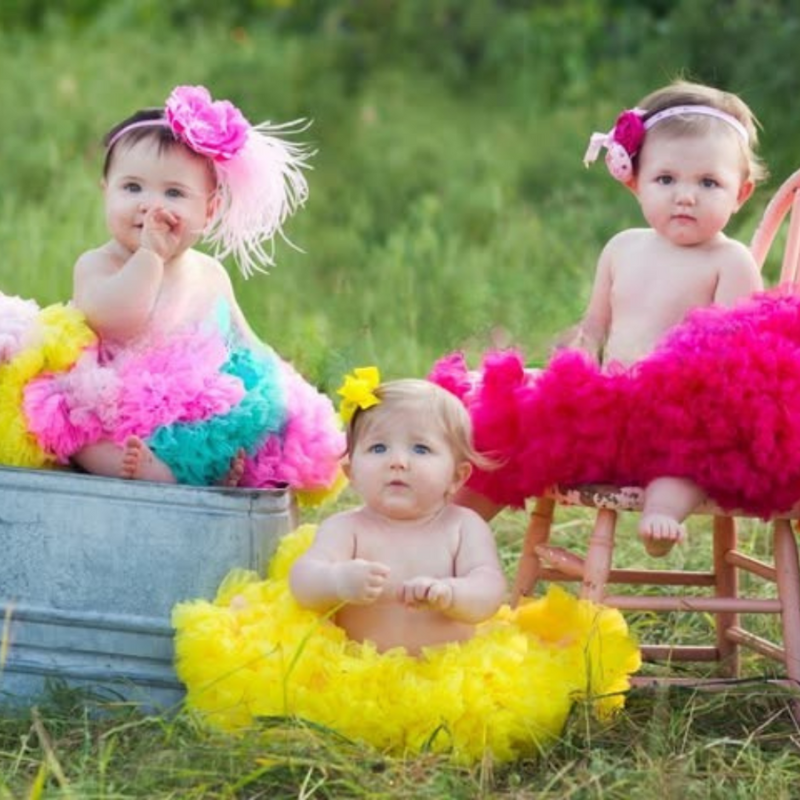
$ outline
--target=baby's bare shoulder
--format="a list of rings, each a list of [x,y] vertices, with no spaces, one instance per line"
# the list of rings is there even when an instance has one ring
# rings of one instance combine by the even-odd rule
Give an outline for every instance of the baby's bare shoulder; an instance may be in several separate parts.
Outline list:
[[[759,268],[749,248],[734,239],[727,239],[721,244],[715,255],[714,261],[717,269],[717,286],[714,298],[715,302],[725,305],[729,305],[755,292],[763,289],[763,279]]]
[[[609,239],[606,245],[606,249],[614,250],[650,242],[654,238],[652,229],[646,228],[628,228],[617,233]]]
[[[719,244],[720,251],[727,255],[736,257],[742,260],[750,262],[754,262],[754,258],[752,252],[748,246],[737,240],[726,236]]]
[[[359,507],[338,512],[328,517],[319,524],[319,532],[325,532],[351,529],[356,525],[362,524],[364,515],[362,507]]]
[[[352,558],[352,552],[360,525],[359,516],[355,511],[343,511],[328,517],[319,524],[315,533],[314,540],[308,552],[313,554],[323,552],[345,554]]]
[[[441,519],[441,523],[446,526],[463,531],[471,532],[477,535],[491,534],[491,530],[487,522],[478,514],[473,510],[454,504],[450,504],[446,509]]]
[[[619,232],[609,239],[604,247],[600,257],[601,262],[605,262],[608,266],[617,265],[631,259],[640,261],[643,253],[653,246],[655,241],[652,230],[645,228],[631,228]]]
[[[124,262],[113,251],[107,244],[102,246],[88,250],[81,254],[76,261],[74,268],[76,276],[106,274],[115,272],[119,270]]]
[[[191,255],[193,269],[197,271],[213,277],[222,278],[229,280],[229,276],[227,271],[223,265],[216,259],[205,253],[193,249],[187,252]]]
[[[714,259],[721,273],[736,271],[747,273],[760,272],[750,248],[737,240],[726,237],[716,244],[713,251]]]

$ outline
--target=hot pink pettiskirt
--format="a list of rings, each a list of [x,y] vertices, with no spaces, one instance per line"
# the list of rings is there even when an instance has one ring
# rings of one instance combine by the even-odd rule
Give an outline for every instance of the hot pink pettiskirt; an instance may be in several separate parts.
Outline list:
[[[659,476],[686,477],[698,483],[720,505],[764,516],[788,509],[800,499],[800,299],[777,290],[756,296],[733,309],[711,308],[697,310],[669,333],[651,355],[627,369],[614,365],[604,370],[578,351],[559,352],[544,371],[525,370],[519,351],[490,352],[478,372],[469,372],[461,354],[448,355],[435,364],[430,378],[462,398],[473,419],[477,447],[498,460],[497,470],[475,472],[469,486],[496,502],[517,506],[555,484],[610,482],[629,485],[644,484]]]

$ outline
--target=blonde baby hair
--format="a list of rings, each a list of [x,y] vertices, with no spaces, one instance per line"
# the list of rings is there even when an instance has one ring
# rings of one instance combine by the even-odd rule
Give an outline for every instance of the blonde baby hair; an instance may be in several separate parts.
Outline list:
[[[414,379],[400,379],[379,384],[374,393],[380,403],[364,410],[358,408],[346,428],[347,455],[352,456],[357,443],[372,421],[380,415],[408,408],[421,408],[434,417],[450,447],[456,463],[468,462],[481,469],[490,469],[495,466],[491,459],[475,450],[472,438],[472,424],[469,414],[459,399],[438,385],[426,380]]]

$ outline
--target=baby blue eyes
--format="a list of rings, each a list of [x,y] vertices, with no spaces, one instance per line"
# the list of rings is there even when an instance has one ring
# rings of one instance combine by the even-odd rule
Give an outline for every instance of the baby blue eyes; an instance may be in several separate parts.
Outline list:
[[[369,453],[378,454],[384,454],[388,452],[388,446],[382,443],[376,443],[369,446],[367,450]],[[417,455],[425,455],[432,452],[429,446],[422,444],[414,444],[411,448],[412,452]]]
[[[661,175],[656,178],[656,183],[665,186],[669,186],[675,183],[675,179],[669,175]],[[705,178],[700,180],[700,185],[704,188],[715,188],[719,185],[718,181],[711,178]]]
[[[139,183],[131,182],[123,185],[123,191],[130,193],[139,193],[142,191],[142,187]],[[181,190],[176,188],[170,188],[165,191],[166,196],[173,199],[177,199],[185,197],[185,193]]]

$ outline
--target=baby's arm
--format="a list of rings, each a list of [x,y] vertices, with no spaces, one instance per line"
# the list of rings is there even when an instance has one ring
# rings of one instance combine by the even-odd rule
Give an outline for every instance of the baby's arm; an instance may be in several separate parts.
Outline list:
[[[333,517],[320,525],[313,543],[307,552],[296,561],[290,573],[289,581],[294,597],[301,606],[322,612],[329,610],[340,603],[371,604],[381,595],[389,576],[389,568],[383,564],[353,557],[355,552],[355,541],[352,516],[345,514]]]
[[[161,289],[165,263],[175,257],[177,248],[181,240],[183,220],[163,209],[154,208],[145,215],[139,248],[121,263],[107,247],[85,253],[79,258],[74,268],[73,299],[76,306],[84,312],[90,325],[101,335],[124,341],[140,333],[145,329]]]
[[[739,242],[731,240],[729,250],[725,255],[724,266],[720,271],[714,297],[714,303],[726,306],[731,306],[741,299],[763,289],[763,279],[756,263],[749,249]]]
[[[487,523],[473,512],[463,508],[459,547],[455,559],[455,577],[443,579],[422,576],[405,582],[401,588],[401,599],[408,605],[426,605],[442,611],[446,616],[468,623],[480,622],[494,614],[502,603],[507,591],[506,581],[498,556],[493,534]]]
[[[82,255],[75,264],[73,282],[73,302],[85,315],[90,326],[102,337],[108,337],[124,341],[138,334],[145,328],[159,292],[163,275],[163,262],[155,254],[139,249],[120,269],[104,250],[95,250]]]
[[[614,242],[613,238],[604,248],[598,260],[593,287],[587,309],[580,324],[575,332],[574,339],[570,346],[583,350],[595,358],[599,358],[607,337],[611,323],[612,256]]]

